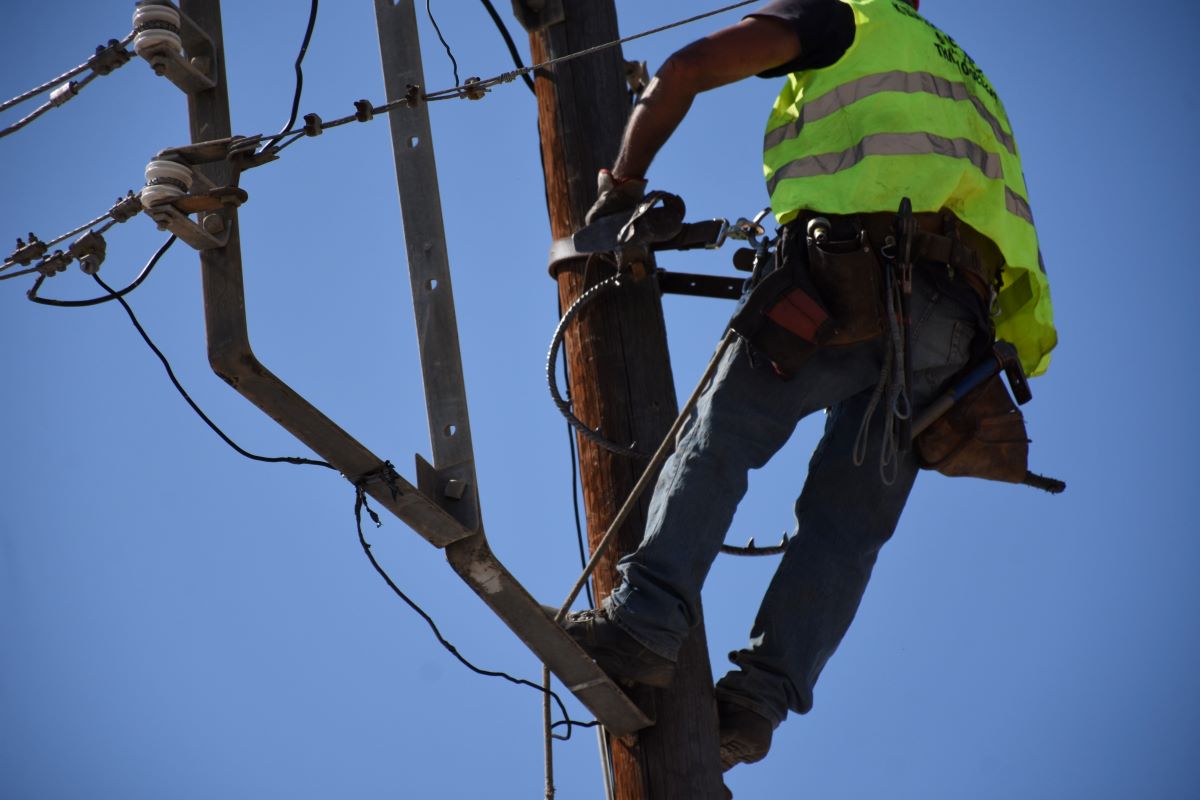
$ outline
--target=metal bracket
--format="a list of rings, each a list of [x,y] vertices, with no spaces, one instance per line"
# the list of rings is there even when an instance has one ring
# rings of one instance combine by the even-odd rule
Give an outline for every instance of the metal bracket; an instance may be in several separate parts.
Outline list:
[[[566,17],[562,0],[512,0],[513,12],[517,19],[527,32],[532,33],[565,21]]]

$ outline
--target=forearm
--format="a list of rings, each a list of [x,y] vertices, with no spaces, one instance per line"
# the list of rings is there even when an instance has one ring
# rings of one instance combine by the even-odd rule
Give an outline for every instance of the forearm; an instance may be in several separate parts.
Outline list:
[[[748,18],[732,26],[691,44],[671,56],[657,73],[635,108],[627,125],[620,151],[611,171],[619,178],[643,178],[653,159],[671,136],[688,112],[697,94],[759,73],[795,58],[799,52],[799,43],[794,30],[774,19]]]
[[[647,87],[632,113],[624,133],[619,153],[613,165],[613,174],[619,177],[641,178],[645,175],[653,159],[672,135],[691,107],[696,93],[672,73],[672,62],[668,61]]]

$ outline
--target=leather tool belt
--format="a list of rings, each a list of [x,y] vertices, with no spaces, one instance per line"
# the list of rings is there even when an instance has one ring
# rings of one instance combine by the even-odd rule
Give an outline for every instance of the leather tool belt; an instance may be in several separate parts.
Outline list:
[[[807,212],[783,227],[773,268],[755,271],[748,294],[729,324],[770,360],[781,375],[787,378],[820,347],[852,345],[882,337],[888,325],[884,300],[884,249],[893,234],[896,216],[888,212],[849,216],[819,215]],[[988,308],[994,295],[994,280],[1003,262],[993,243],[947,214],[916,214],[917,230],[911,251],[914,262],[946,265],[950,276],[965,282],[979,298],[982,310]]]

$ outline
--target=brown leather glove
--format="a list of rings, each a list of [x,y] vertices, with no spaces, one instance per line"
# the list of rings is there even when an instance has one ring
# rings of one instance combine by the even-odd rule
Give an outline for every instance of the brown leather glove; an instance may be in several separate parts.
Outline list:
[[[647,180],[635,178],[617,178],[607,169],[601,169],[598,175],[598,198],[586,214],[585,221],[588,225],[600,218],[636,208],[644,197]]]

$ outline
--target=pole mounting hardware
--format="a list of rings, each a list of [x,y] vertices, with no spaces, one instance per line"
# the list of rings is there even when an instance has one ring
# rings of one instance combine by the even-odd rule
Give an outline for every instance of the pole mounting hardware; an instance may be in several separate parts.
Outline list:
[[[532,33],[566,21],[566,16],[562,0],[512,0],[513,12],[517,19],[527,32]]]

